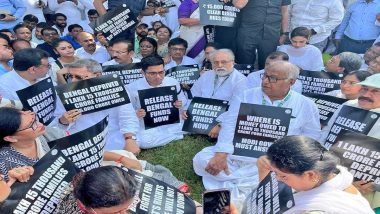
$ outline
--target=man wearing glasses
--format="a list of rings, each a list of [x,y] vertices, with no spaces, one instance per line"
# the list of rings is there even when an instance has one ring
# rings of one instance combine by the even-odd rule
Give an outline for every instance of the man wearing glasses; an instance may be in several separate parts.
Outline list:
[[[114,40],[110,42],[111,52],[112,60],[103,63],[103,66],[110,65],[124,64],[128,64],[140,62],[140,59],[134,58],[133,55],[134,55],[133,46],[131,42],[127,40],[121,39],[117,39],[119,40]]]
[[[320,131],[319,111],[313,101],[306,97],[292,90],[291,87],[295,82],[298,77],[299,71],[298,67],[288,62],[282,61],[278,61],[266,67],[262,77],[262,82],[261,87],[246,90],[240,94],[238,98],[232,101],[229,109],[227,113],[222,119],[222,124],[217,143],[215,146],[205,148],[196,155],[193,160],[194,171],[199,175],[203,177],[203,183],[206,189],[215,189],[224,188],[230,185],[234,200],[238,194],[242,194],[249,193],[251,188],[255,187],[259,181],[255,158],[248,158],[236,156],[232,156],[234,150],[233,141],[235,129],[240,103],[245,103],[288,108],[292,108],[292,115],[288,131],[288,135],[304,135],[315,139],[319,139]]]
[[[191,65],[198,64],[195,60],[187,56],[185,56],[188,45],[187,41],[181,38],[174,38],[169,41],[168,46],[169,50],[170,60],[165,66],[165,70],[167,70],[174,67],[182,65]]]
[[[50,57],[54,58],[54,60],[57,60],[58,56],[55,52],[53,47],[52,44],[55,40],[59,39],[58,31],[55,28],[49,27],[45,28],[44,27],[41,31],[42,38],[45,42],[41,44],[37,45],[36,49],[37,48],[43,50],[49,53]]]
[[[171,124],[145,130],[143,123],[143,119],[146,115],[145,110],[141,108],[138,93],[139,90],[168,86],[175,86],[179,98],[174,103],[174,107],[181,109],[186,102],[186,99],[181,91],[178,81],[170,77],[165,77],[164,62],[159,56],[148,56],[143,58],[141,62],[143,78],[141,78],[130,84],[127,87],[130,97],[131,102],[140,121],[140,129],[136,137],[138,145],[141,148],[151,148],[165,145],[172,141],[181,139],[183,138],[182,123]],[[135,151],[139,147],[133,148]]]

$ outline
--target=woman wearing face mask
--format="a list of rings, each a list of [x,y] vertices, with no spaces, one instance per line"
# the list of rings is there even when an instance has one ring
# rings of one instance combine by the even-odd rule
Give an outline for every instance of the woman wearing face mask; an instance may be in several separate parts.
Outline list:
[[[293,189],[294,193],[295,206],[283,214],[295,214],[313,211],[320,211],[324,213],[353,213],[370,214],[374,213],[366,200],[352,184],[353,176],[346,168],[338,165],[339,159],[330,152],[323,148],[320,143],[310,138],[302,136],[286,136],[272,144],[269,148],[266,155],[259,158],[257,164],[259,171],[259,179],[263,180],[270,171],[276,173],[277,180],[282,181]]]
[[[350,100],[354,100],[358,98],[360,89],[361,89],[361,85],[356,84],[358,83],[365,80],[367,77],[371,75],[371,73],[367,71],[352,71],[344,76],[342,81],[340,85],[340,90],[336,90],[326,93],[328,95]]]
[[[297,27],[291,32],[290,37],[291,44],[287,45],[281,45],[278,49],[278,51],[286,52],[289,56],[289,62],[290,62],[298,66],[303,70],[316,71],[321,71],[323,68],[323,63],[322,54],[319,49],[312,45],[308,45],[307,43],[311,35],[310,30],[305,27]]]

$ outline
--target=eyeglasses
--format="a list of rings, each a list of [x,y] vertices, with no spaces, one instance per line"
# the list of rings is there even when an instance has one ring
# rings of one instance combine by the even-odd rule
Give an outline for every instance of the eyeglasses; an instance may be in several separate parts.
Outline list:
[[[90,76],[84,76],[78,75],[67,73],[66,76],[67,79],[72,79],[83,80],[88,78]]]
[[[183,52],[187,49],[183,48],[177,48],[171,47],[170,50],[175,51]]]
[[[33,113],[34,115],[33,121],[30,123],[28,127],[20,130],[15,131],[18,132],[26,130],[30,128],[32,128],[33,132],[34,131],[38,128],[38,123],[37,118],[35,113]]]
[[[111,53],[119,55],[125,54],[131,52],[129,51],[113,51],[112,49]]]
[[[153,72],[148,72],[148,71],[144,73],[150,76],[154,76],[158,75],[161,76],[165,74],[165,71]]]
[[[286,80],[289,78],[278,78],[274,76],[268,76],[267,74],[263,73],[261,75],[260,73],[260,78],[264,81],[265,79],[269,79],[267,80],[271,83],[275,83],[280,80]]]
[[[380,89],[376,89],[376,88],[374,89],[370,89],[370,88],[366,86],[362,86],[362,89],[361,87],[360,92],[365,93],[367,93],[368,92],[373,94],[377,96],[380,96]]]
[[[212,63],[215,67],[216,66],[220,64],[223,65],[223,66],[228,64],[229,63],[233,61],[234,60],[224,60],[220,61],[212,61]]]
[[[45,67],[49,69],[51,69],[51,65],[49,64],[45,65],[47,64],[41,64],[35,67]]]
[[[56,36],[59,34],[54,32],[52,33],[43,33],[43,36],[47,37]]]
[[[352,86],[358,83],[357,81],[353,81],[343,80],[341,81],[341,85],[345,85]]]

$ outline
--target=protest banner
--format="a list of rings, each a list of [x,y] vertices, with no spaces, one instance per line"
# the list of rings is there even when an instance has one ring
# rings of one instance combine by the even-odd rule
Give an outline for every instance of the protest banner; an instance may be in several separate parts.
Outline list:
[[[326,126],[328,122],[333,115],[336,110],[345,102],[348,100],[346,99],[340,98],[332,96],[321,94],[307,93],[303,94],[311,99],[312,99],[317,106],[319,111],[320,118],[320,122],[322,126]]]
[[[251,73],[255,71],[254,66],[250,64],[235,64],[234,67],[235,69],[244,75],[247,76]]]
[[[141,73],[141,64],[139,63],[133,63],[129,64],[120,64],[116,65],[102,66],[103,70],[103,72],[102,70],[103,75],[115,74],[119,75],[119,76],[125,86],[132,82],[145,76]]]
[[[127,7],[118,7],[114,9],[109,11],[105,14],[97,19],[93,25],[94,28],[96,32],[101,32],[109,42],[111,40],[115,37],[120,34],[129,30],[134,27],[137,23],[138,22],[132,11]]]
[[[128,95],[125,88],[118,75],[114,74],[112,75],[107,75],[89,79],[70,83],[56,87],[57,93],[63,103],[64,107],[67,111],[74,109],[79,109],[82,114],[86,114],[103,110],[126,104],[130,102]]]
[[[94,168],[100,167],[103,160],[104,148],[106,141],[106,136],[108,131],[107,127],[108,123],[108,116],[96,124],[88,128],[74,134],[52,141],[48,143],[50,148],[57,149],[70,159],[77,167],[83,170],[88,171]]]
[[[199,2],[200,20],[201,25],[209,25],[222,26],[231,27],[236,25],[237,20],[237,16],[240,11],[239,9],[233,6],[232,2],[224,3],[223,1],[215,0],[200,0]]]
[[[301,69],[300,74],[298,79],[302,81],[302,93],[311,93],[322,94],[331,91],[340,89],[340,84],[343,77],[343,74],[333,72],[313,71],[302,70]]]
[[[41,213],[48,214],[53,213],[61,199],[62,193],[72,180],[75,174],[79,173],[79,169],[63,154],[55,149],[53,149],[46,154],[33,166],[34,172],[28,181],[23,183],[17,182],[12,185],[12,190],[10,196],[2,203],[0,203],[0,213],[8,214],[9,213]]]
[[[333,151],[341,160],[340,164],[348,168],[354,177],[355,180],[360,180],[371,181],[380,186],[380,140],[361,134],[346,130],[342,130],[338,135],[336,139],[336,143],[331,147],[331,151]]]
[[[165,8],[176,7],[176,5],[174,1],[172,0],[160,0],[161,7]]]
[[[207,43],[210,43],[215,41],[215,26],[211,25],[205,25],[207,26],[203,26],[204,34],[206,38]]]
[[[196,212],[196,207],[193,200],[183,193],[182,193],[174,187],[163,182],[142,174],[138,172],[132,170],[128,170],[128,173],[136,179],[138,186],[138,190],[137,194],[140,202],[135,207],[131,208],[131,213],[144,214],[149,214],[153,213],[158,214],[175,213],[192,214]]]
[[[146,111],[146,115],[144,118],[145,129],[148,129],[163,125],[178,123],[180,122],[179,117],[179,109],[174,106],[174,102],[178,99],[177,96],[177,90],[175,84],[174,86],[170,86],[154,88],[142,90],[138,91],[141,108]]]
[[[256,190],[247,197],[245,202],[243,206],[242,214],[264,214],[262,213],[278,214],[283,213],[295,206],[292,189],[284,183],[277,180],[275,172],[270,172],[259,184]]]
[[[363,109],[345,105],[343,105],[334,122],[329,132],[326,140],[323,144],[325,148],[329,150],[332,144],[336,142],[337,135],[344,129],[367,135],[374,125],[378,119],[380,115],[379,113],[377,113]]]
[[[182,130],[192,133],[201,134],[207,135],[211,130],[217,123],[216,118],[227,110],[228,105],[227,101],[208,98],[194,97],[191,102],[187,111],[188,118],[185,121]]]
[[[243,156],[257,158],[265,154],[270,145],[277,139],[281,138],[287,134],[291,116],[292,110],[288,108],[277,107],[253,104],[241,103],[237,120],[233,142],[234,147],[234,151],[233,155]]]
[[[187,85],[193,84],[196,82],[200,75],[200,73],[199,68],[197,64],[193,65],[182,65],[171,68],[167,70],[166,71],[166,76],[171,77],[175,79],[181,84],[189,84]]]
[[[37,116],[40,122],[45,125],[49,125],[54,118],[54,112],[56,108],[56,99],[57,99],[52,79],[49,77],[38,82],[30,86],[20,90],[16,91],[17,94],[20,100],[23,105],[23,108],[34,112]]]

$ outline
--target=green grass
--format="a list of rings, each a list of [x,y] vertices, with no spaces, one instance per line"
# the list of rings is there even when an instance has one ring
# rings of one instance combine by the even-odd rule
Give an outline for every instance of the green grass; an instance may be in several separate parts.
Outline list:
[[[174,141],[163,147],[156,148],[142,151],[138,158],[145,160],[153,164],[159,164],[164,166],[171,170],[171,171],[178,179],[186,182],[190,187],[191,197],[195,200],[200,202],[202,197],[203,187],[201,178],[194,173],[192,163],[192,159],[195,155],[197,153],[205,147],[213,145],[212,143],[208,142],[206,138],[201,136],[187,136],[182,140]]]

